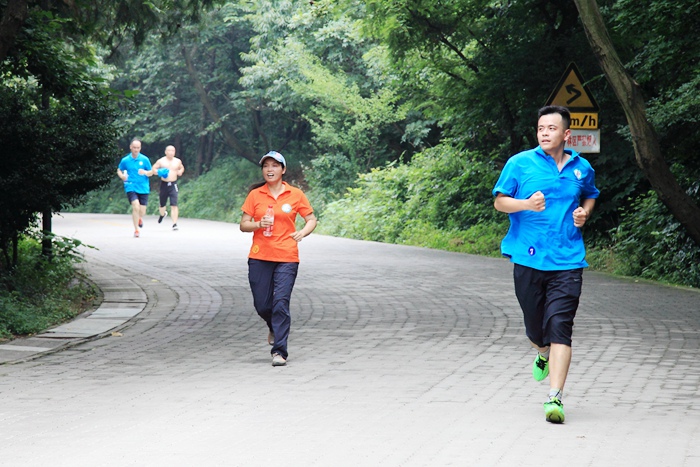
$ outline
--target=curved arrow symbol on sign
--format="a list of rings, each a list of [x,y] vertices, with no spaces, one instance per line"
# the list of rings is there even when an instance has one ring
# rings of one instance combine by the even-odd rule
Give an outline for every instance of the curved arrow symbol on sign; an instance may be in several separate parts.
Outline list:
[[[570,94],[574,94],[574,97],[573,97],[568,100],[567,99],[567,104],[570,104],[580,97],[582,95],[581,91],[578,90],[574,84],[570,84],[566,86],[567,93]]]

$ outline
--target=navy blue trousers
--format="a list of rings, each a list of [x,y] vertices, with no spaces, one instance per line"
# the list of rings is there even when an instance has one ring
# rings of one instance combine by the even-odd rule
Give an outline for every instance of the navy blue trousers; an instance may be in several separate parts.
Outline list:
[[[286,359],[288,357],[287,344],[291,325],[290,300],[298,269],[299,263],[276,262],[248,259],[250,287],[253,295],[254,306],[260,317],[264,320],[274,336],[274,344],[271,350],[271,354],[278,353]]]

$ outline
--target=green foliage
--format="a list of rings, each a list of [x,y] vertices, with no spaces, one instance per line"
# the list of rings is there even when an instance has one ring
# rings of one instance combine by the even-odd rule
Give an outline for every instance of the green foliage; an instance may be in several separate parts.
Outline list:
[[[436,2],[429,0],[372,0],[366,2],[368,13],[364,21],[366,30],[388,47],[396,72],[403,78],[404,92],[414,107],[441,122],[446,134],[485,154],[499,153],[501,159],[533,144],[536,111],[545,101],[565,66],[564,60],[575,61],[586,70],[586,62],[594,66],[573,2],[543,2],[528,0],[516,2],[494,2],[487,0],[458,0],[450,2]]]
[[[313,194],[314,204],[321,211],[327,203],[340,198],[347,188],[354,186],[358,175],[397,159],[396,144],[402,135],[396,132],[406,118],[406,110],[400,104],[400,97],[385,83],[392,78],[382,69],[382,51],[377,48],[369,49],[355,65],[368,70],[369,79],[359,81],[357,74],[344,71],[331,71],[340,68],[322,64],[297,43],[296,60],[302,64],[300,75],[289,81],[290,88],[309,103],[304,116],[311,126],[315,157],[305,168],[304,174]],[[425,129],[415,130],[417,123],[412,127],[411,142],[418,146],[425,135]],[[345,34],[352,37],[351,28],[346,26]]]
[[[94,299],[96,292],[93,287],[76,278],[73,264],[81,258],[75,249],[82,244],[74,239],[53,236],[54,256],[50,262],[41,255],[41,245],[35,238],[25,237],[19,242],[19,262],[10,275],[2,275],[0,290],[0,339],[21,335],[31,335],[72,318],[85,309],[85,303]]]
[[[690,239],[678,221],[670,215],[669,211],[658,199],[653,190],[633,201],[630,209],[624,212],[620,224],[613,233],[614,242],[610,252],[616,257],[612,265],[614,273],[631,276],[635,276],[695,287],[700,287],[700,247]],[[696,180],[694,184],[694,192],[696,199],[700,193],[700,183]]]
[[[599,243],[589,250],[589,263],[593,268],[617,274],[639,277],[694,287],[700,287],[700,247],[691,240],[685,230],[658,198],[654,191],[648,191],[630,202],[630,208],[622,211],[620,224],[611,231],[611,241]],[[689,172],[680,164],[676,164],[671,167],[680,184],[688,187],[687,192],[696,202],[700,202],[700,177],[697,172]]]
[[[214,0],[117,0],[74,0],[70,2],[34,2],[42,4],[42,9],[47,7],[70,21],[73,34],[89,38],[106,46],[111,54],[117,54],[116,49],[126,41],[140,46],[151,34],[165,38],[178,31],[183,22],[196,20],[203,10],[218,2]]]
[[[433,224],[423,221],[409,222],[409,223],[401,234],[401,238],[399,243],[448,251],[496,257],[501,257],[500,248],[501,241],[507,230],[507,225],[502,222],[493,221],[475,225],[465,230],[451,230],[439,229]]]
[[[498,175],[492,164],[480,162],[470,154],[444,144],[416,155],[410,164],[395,164],[360,175],[357,187],[349,189],[344,198],[328,204],[323,212],[319,232],[358,239],[426,246],[473,253],[498,255],[501,237],[506,231],[507,219],[495,213],[491,192]]]
[[[671,163],[681,163],[693,170],[700,164],[694,154],[700,140],[700,136],[696,130],[700,115],[700,72],[698,68],[700,53],[700,43],[697,39],[697,32],[700,28],[700,3],[693,0],[622,0],[613,3],[609,10],[611,26],[619,38],[621,53],[626,61],[626,65],[642,88],[648,99],[648,114],[659,136],[665,159]]]
[[[218,164],[208,172],[195,180],[187,183],[180,188],[179,204],[180,215],[189,217],[238,223],[241,216],[241,207],[248,193],[248,186],[261,179],[260,167],[255,167],[243,160],[236,161],[226,160]]]
[[[80,203],[62,210],[66,212],[102,213],[115,214],[131,214],[131,207],[125,195],[123,182],[116,177],[116,163],[115,161],[113,178],[106,186],[98,190],[94,190],[86,195]],[[148,213],[155,213],[158,202],[156,197],[156,203],[150,202],[154,198],[149,198]],[[158,196],[156,190],[152,196]]]
[[[328,154],[319,156],[311,162],[311,167],[305,167],[305,174],[306,180],[310,188],[309,199],[312,205],[317,213],[324,211],[327,204],[333,201],[340,199],[347,189],[354,186],[359,173],[356,166],[344,155],[340,153]]]
[[[325,202],[352,185],[356,174],[398,159],[404,151],[412,151],[412,146],[401,139],[407,110],[401,105],[404,98],[395,92],[396,76],[389,71],[385,48],[360,34],[359,21],[365,9],[359,1],[347,6],[328,2],[311,5],[281,1],[263,1],[248,17],[256,32],[250,52],[242,55],[247,64],[240,82],[246,88],[245,93],[273,109],[290,112],[302,121],[312,137],[300,146],[305,177],[315,191],[329,189],[318,198]],[[315,173],[317,169],[324,170],[330,161],[339,168],[333,172],[341,176],[333,179],[329,186],[327,174]],[[411,142],[420,141],[420,130],[413,128]]]
[[[107,182],[112,170],[107,171],[115,130],[113,123],[113,110],[97,95],[87,92],[73,94],[75,101],[67,102],[56,101],[50,108],[42,110],[36,105],[42,100],[38,90],[25,86],[12,87],[0,87],[0,144],[12,157],[5,158],[4,169],[0,174],[0,249],[5,253],[3,266],[10,267],[6,254],[17,235],[25,231],[32,224],[36,213],[48,210],[58,211],[80,200],[83,195]]]
[[[36,233],[33,238],[38,242],[47,239],[52,243],[52,247],[53,256],[61,261],[76,263],[80,263],[84,261],[83,255],[79,250],[80,247],[95,249],[97,249],[93,246],[85,244],[77,238],[65,237],[57,235],[52,232],[42,232],[40,236]]]
[[[228,146],[221,129],[227,129],[235,133],[242,146],[255,149],[259,141],[253,135],[255,125],[245,99],[238,94],[241,88],[238,82],[242,62],[239,55],[249,47],[251,30],[244,22],[240,28],[227,26],[223,18],[232,7],[228,4],[223,8],[203,12],[197,22],[183,22],[175,35],[164,41],[160,36],[151,36],[138,48],[124,48],[125,60],[111,85],[116,89],[137,91],[133,112],[124,116],[127,135],[138,135],[144,143],[143,154],[162,154],[166,145],[173,144],[189,175],[198,175],[207,171],[218,157],[244,157],[240,149]],[[196,80],[205,88],[212,108],[218,113],[218,119],[213,116],[197,91]],[[187,67],[186,54],[192,58],[192,68]],[[264,120],[255,120],[258,124],[266,126]],[[128,145],[128,137],[124,137],[124,146]],[[277,142],[269,136],[273,145]]]
[[[373,91],[366,86],[362,88],[346,72],[335,73],[301,50],[297,55],[303,58],[301,72],[304,78],[290,82],[292,89],[312,104],[303,116],[310,122],[317,151],[323,154],[328,152],[343,153],[359,171],[365,172],[372,168],[383,164],[389,159],[388,148],[380,144],[382,133],[396,123],[405,119],[405,111],[397,105],[399,97],[391,88],[386,87]]]
[[[85,67],[93,63],[82,55],[73,56],[70,45],[52,39],[49,34],[56,30],[56,21],[44,23],[41,16],[32,16],[29,23],[34,27],[18,38],[18,51],[9,59],[0,64],[0,147],[11,156],[4,159],[4,169],[0,174],[0,250],[2,254],[2,268],[12,268],[15,258],[10,259],[9,251],[16,246],[18,235],[26,231],[34,220],[37,212],[58,211],[77,202],[87,193],[106,184],[114,172],[111,165],[117,128],[115,124],[117,109],[112,97],[102,92],[101,79],[88,71]]]
[[[495,165],[480,158],[475,154],[447,144],[443,144],[416,155],[411,162],[411,172],[410,183],[407,187],[408,193],[407,207],[412,217],[420,217],[436,224],[439,228],[465,230],[483,222],[488,222],[499,217],[493,207],[493,199],[491,191],[497,180],[499,173]]]

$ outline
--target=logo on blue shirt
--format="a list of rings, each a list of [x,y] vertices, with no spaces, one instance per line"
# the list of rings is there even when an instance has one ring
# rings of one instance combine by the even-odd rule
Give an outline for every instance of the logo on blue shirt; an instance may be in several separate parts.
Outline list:
[[[528,252],[530,256],[534,256],[536,252],[535,248],[532,246],[531,245],[528,249]]]

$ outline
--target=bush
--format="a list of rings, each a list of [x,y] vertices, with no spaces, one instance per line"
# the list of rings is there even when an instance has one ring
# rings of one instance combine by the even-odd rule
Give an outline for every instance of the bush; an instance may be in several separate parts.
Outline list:
[[[687,234],[685,230],[660,201],[653,190],[633,201],[630,210],[623,212],[620,224],[612,233],[613,243],[607,257],[614,255],[615,259],[607,260],[613,273],[630,276],[635,276],[687,286],[700,287],[700,249]],[[696,195],[700,182],[695,182],[693,190]]]
[[[1,278],[0,297],[0,339],[6,339],[15,336],[31,335],[70,319],[80,313],[95,299],[97,292],[93,286],[76,278],[74,263],[81,258],[76,252],[81,243],[76,240],[53,236],[54,256],[50,261],[41,255],[41,243],[33,237],[25,236],[19,242],[18,264],[9,274]]]
[[[444,144],[417,154],[409,164],[392,164],[359,176],[356,187],[349,189],[344,198],[328,204],[323,211],[318,232],[357,239],[406,244],[488,255],[499,255],[500,240],[506,231],[508,219],[494,210],[491,191],[499,174],[491,164],[478,161],[469,154]]]
[[[456,252],[486,256],[501,257],[500,248],[501,241],[507,231],[507,222],[504,224],[495,222],[479,224],[462,231],[458,230],[445,231],[437,228],[432,224],[421,221],[409,223],[401,234],[398,243]]]
[[[353,187],[357,178],[357,174],[360,170],[345,155],[337,154],[325,154],[318,157],[312,161],[310,167],[305,167],[305,177],[310,189],[308,195],[310,201],[315,210],[319,211],[323,211],[328,204],[341,198],[348,187]]]
[[[123,182],[116,177],[116,165],[114,178],[105,188],[88,193],[81,203],[74,206],[65,208],[63,212],[101,213],[112,214],[131,214],[131,207],[125,194]],[[149,213],[152,209],[152,202],[149,202]]]
[[[180,216],[237,223],[241,217],[241,207],[248,193],[248,186],[257,181],[262,181],[260,168],[243,159],[236,161],[226,160],[214,166],[211,170],[192,181],[188,182],[180,188],[179,203]]]

